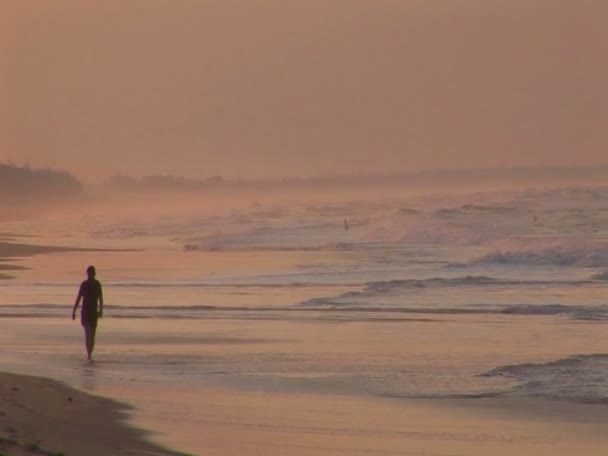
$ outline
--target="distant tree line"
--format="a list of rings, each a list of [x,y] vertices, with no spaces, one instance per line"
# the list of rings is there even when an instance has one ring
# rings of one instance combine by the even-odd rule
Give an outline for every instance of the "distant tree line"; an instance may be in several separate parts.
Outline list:
[[[46,200],[79,195],[83,192],[83,184],[76,178],[67,172],[48,169],[38,169],[27,166],[19,166],[8,163],[0,163],[0,200],[5,202],[13,200],[26,199],[35,199]]]
[[[114,191],[130,192],[147,191],[171,192],[209,190],[236,191],[251,190],[277,190],[281,189],[292,190],[329,190],[339,188],[359,189],[369,187],[418,188],[443,186],[508,185],[519,185],[545,183],[575,184],[603,183],[608,177],[608,164],[601,164],[594,166],[568,167],[525,167],[433,170],[414,172],[376,173],[353,175],[334,175],[250,180],[244,179],[229,180],[219,176],[203,178],[190,178],[172,175],[155,175],[138,178],[118,174],[105,184]]]
[[[216,176],[197,179],[171,175],[154,175],[135,178],[119,174],[111,178],[108,184],[115,190],[119,190],[130,191],[139,189],[146,190],[168,190],[177,191],[206,189],[204,188],[226,185],[226,181],[220,176]]]

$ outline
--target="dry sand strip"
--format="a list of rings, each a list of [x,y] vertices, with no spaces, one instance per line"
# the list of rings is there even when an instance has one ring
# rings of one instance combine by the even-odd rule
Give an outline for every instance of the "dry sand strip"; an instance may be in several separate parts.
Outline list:
[[[13,260],[28,256],[62,252],[96,252],[103,251],[107,252],[126,251],[134,251],[137,249],[111,249],[52,246],[30,244],[18,243],[0,239],[0,280],[12,279],[16,277],[12,272],[26,269],[25,267],[13,264]]]
[[[57,252],[76,251],[89,250],[87,249],[64,247],[50,246],[30,244],[12,242],[1,240],[0,243],[0,257],[5,258],[10,258],[28,256],[32,255]]]
[[[0,456],[83,456],[133,455],[148,456],[185,456],[185,454],[163,448],[145,440],[146,433],[126,424],[129,409],[127,405],[109,399],[93,396],[70,388],[56,381],[40,377],[25,376],[7,373],[0,373]]]
[[[27,256],[49,253],[79,250],[71,248],[35,245],[11,242],[4,240],[0,240],[0,280],[15,279],[13,272],[25,269],[23,266],[15,265],[12,261],[19,258]]]
[[[98,252],[102,251],[109,252],[115,252],[119,251],[124,252],[135,251],[138,249],[119,249],[97,248],[70,247],[62,246],[39,245],[33,244],[21,243],[10,241],[0,240],[0,258],[2,261],[28,256],[61,252]]]

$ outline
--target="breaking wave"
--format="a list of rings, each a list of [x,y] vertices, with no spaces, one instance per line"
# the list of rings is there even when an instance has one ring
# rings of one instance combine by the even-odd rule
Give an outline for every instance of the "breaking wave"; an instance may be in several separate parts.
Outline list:
[[[594,274],[591,278],[592,280],[603,281],[608,281],[608,271],[604,271],[599,273]]]
[[[469,204],[465,204],[455,208],[441,208],[436,210],[435,214],[442,217],[451,217],[463,215],[493,215],[491,214],[503,215],[516,214],[522,212],[522,209],[511,206],[498,204],[493,205]]]
[[[535,305],[523,304],[521,305],[513,305],[502,308],[501,313],[515,315],[562,315],[574,320],[608,320],[608,306],[576,306],[557,304],[549,304]]]
[[[458,287],[465,286],[469,287],[486,286],[539,286],[562,285],[581,285],[589,282],[587,281],[574,280],[570,281],[542,280],[517,280],[503,279],[485,276],[469,276],[450,278],[436,277],[424,279],[409,279],[371,282],[367,284],[363,291],[368,292],[382,292],[397,288],[428,288],[451,287]]]
[[[486,377],[504,377],[517,380],[520,385],[510,394],[527,397],[537,397],[580,402],[585,403],[608,403],[608,354],[590,354],[588,355],[577,355],[545,363],[530,363],[498,367],[482,375]]]
[[[464,264],[452,265],[455,266],[476,266],[492,264],[521,265],[550,266],[564,266],[598,268],[603,267],[608,267],[608,247],[599,247],[597,248],[551,248],[538,250],[518,251],[498,251],[492,252],[480,257],[475,258]]]
[[[368,282],[361,291],[349,291],[339,296],[342,297],[379,294],[400,289],[426,289],[441,288],[464,287],[490,287],[494,286],[505,287],[522,287],[541,286],[545,287],[554,285],[559,286],[579,286],[594,283],[589,280],[573,280],[569,281],[559,280],[518,280],[502,279],[485,276],[464,276],[452,278],[436,277],[424,279],[410,279]]]

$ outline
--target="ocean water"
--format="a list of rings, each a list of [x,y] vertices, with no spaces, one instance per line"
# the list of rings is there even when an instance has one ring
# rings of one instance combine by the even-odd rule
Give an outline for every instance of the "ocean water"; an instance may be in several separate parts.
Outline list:
[[[221,210],[155,211],[134,215],[107,212],[49,214],[43,218],[0,223],[0,232],[19,241],[86,249],[3,260],[21,268],[7,271],[15,278],[0,281],[0,351],[4,369],[55,377],[80,388],[131,402],[162,442],[201,455],[206,451],[204,439],[196,439],[196,430],[204,416],[201,389],[218,387],[242,391],[299,394],[325,394],[388,398],[475,398],[489,396],[541,397],[585,403],[608,402],[608,341],[602,334],[608,327],[608,188],[555,188],[511,191],[441,193],[305,200],[247,204]],[[84,364],[81,329],[69,318],[75,295],[87,264],[95,264],[104,287],[106,307],[100,326],[94,366]]]

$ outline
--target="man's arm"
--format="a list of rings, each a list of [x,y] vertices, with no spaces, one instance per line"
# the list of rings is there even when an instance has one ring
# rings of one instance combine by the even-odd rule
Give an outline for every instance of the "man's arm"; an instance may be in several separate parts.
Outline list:
[[[80,302],[80,301],[82,298],[82,290],[79,290],[79,292],[75,301],[74,308],[73,306],[72,319],[74,320],[76,315],[76,311]]]
[[[100,319],[103,315],[103,293],[101,283],[99,286],[99,310],[98,315]]]

